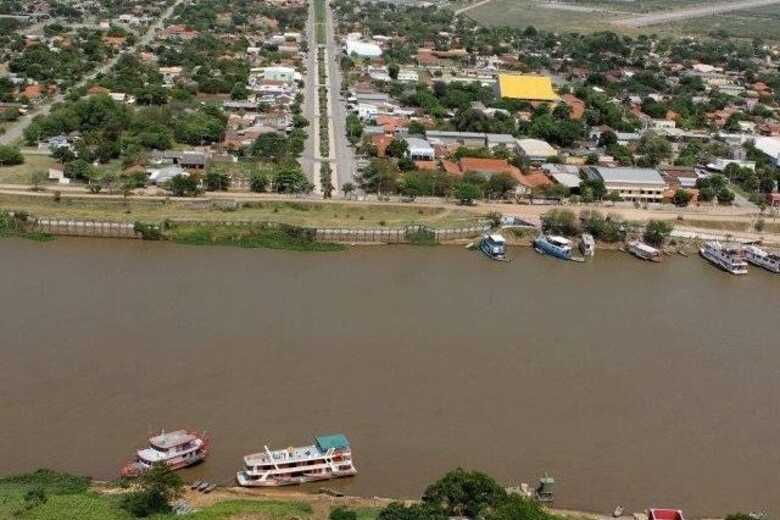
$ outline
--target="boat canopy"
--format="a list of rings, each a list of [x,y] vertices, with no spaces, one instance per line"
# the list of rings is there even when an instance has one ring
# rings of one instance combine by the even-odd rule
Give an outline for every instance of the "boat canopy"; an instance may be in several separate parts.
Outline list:
[[[326,452],[331,449],[339,450],[348,449],[350,446],[346,436],[342,434],[334,434],[328,435],[318,436],[314,439],[319,450]]]
[[[570,245],[570,241],[564,237],[560,236],[550,235],[547,238],[549,242],[559,246],[568,246]]]
[[[501,244],[505,243],[505,240],[503,236],[499,234],[492,234],[488,235],[489,240],[493,241],[493,242]]]
[[[150,444],[155,447],[161,449],[167,449],[194,441],[197,437],[183,429],[171,432],[164,432],[156,436],[149,439]]]

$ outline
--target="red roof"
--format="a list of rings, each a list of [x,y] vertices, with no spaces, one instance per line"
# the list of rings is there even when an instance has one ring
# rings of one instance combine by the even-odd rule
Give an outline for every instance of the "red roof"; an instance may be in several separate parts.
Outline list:
[[[383,134],[379,134],[371,137],[372,143],[377,147],[377,157],[385,157],[387,147],[393,142],[394,138],[391,136]]]
[[[479,158],[465,157],[460,159],[459,164],[460,169],[463,173],[468,172],[493,173],[512,173],[514,167],[505,160],[501,159],[489,159]]]

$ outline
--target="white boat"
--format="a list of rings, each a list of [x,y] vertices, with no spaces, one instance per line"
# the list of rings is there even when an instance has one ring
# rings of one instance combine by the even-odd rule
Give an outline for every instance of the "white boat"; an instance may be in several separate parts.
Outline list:
[[[661,262],[662,256],[660,251],[639,240],[633,240],[628,242],[627,247],[628,252],[637,257],[643,260],[655,262]]]
[[[485,235],[480,242],[479,246],[481,251],[491,259],[501,261],[506,259],[506,241],[502,235],[495,233]]]
[[[780,254],[769,252],[762,249],[756,246],[746,246],[744,249],[744,254],[745,260],[750,263],[774,273],[780,273]]]
[[[346,437],[340,434],[315,437],[315,444],[272,451],[266,445],[263,452],[244,456],[245,469],[236,474],[239,485],[247,487],[277,487],[352,476],[357,473],[352,460],[351,447]]]
[[[748,270],[741,247],[736,246],[724,245],[716,241],[705,242],[705,245],[699,249],[701,256],[720,268],[732,274],[739,275],[747,274]]]
[[[596,246],[594,238],[591,234],[587,233],[582,234],[579,246],[581,253],[585,256],[595,256],[595,248]]]
[[[121,472],[122,476],[129,477],[135,477],[149,470],[156,463],[163,463],[173,470],[179,469],[193,465],[205,459],[208,454],[209,448],[208,437],[204,434],[182,430],[168,432],[162,432],[158,435],[148,438],[149,446],[136,452],[136,458],[124,467]]]

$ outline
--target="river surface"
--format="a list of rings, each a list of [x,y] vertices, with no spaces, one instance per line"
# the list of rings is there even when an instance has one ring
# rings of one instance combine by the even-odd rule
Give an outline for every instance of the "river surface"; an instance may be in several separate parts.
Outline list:
[[[643,263],[620,253],[600,252],[592,264],[567,264],[514,247],[510,264],[495,263],[462,248],[367,247],[329,254],[191,247],[133,241],[62,239],[47,243],[0,239],[0,474],[49,467],[111,479],[152,430],[184,428],[208,429],[213,439],[210,459],[183,476],[230,483],[245,453],[307,442],[318,433],[345,432],[352,442],[359,476],[329,484],[351,494],[414,497],[442,473],[457,466],[485,470],[504,483],[533,482],[546,471],[557,479],[557,506],[609,512],[620,503],[630,512],[652,506],[679,506],[692,516],[723,514],[736,510],[780,512],[780,380],[780,277],[754,268],[742,279],[718,271],[697,257],[668,259],[661,265]]]

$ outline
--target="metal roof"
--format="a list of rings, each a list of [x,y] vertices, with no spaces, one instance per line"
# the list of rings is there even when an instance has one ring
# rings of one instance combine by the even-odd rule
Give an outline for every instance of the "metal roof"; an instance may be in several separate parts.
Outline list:
[[[350,447],[349,442],[344,434],[333,434],[331,435],[316,436],[315,440],[316,444],[319,449],[324,452],[330,449],[334,449],[338,450],[342,449],[346,449]]]
[[[591,166],[586,169],[589,178],[594,179],[599,179],[606,183],[619,183],[623,182],[637,184],[664,185],[666,184],[657,170],[648,168],[608,168]]]
[[[499,74],[498,81],[500,96],[505,98],[538,101],[555,101],[559,99],[555,93],[552,86],[552,82],[549,77],[533,75]]]

